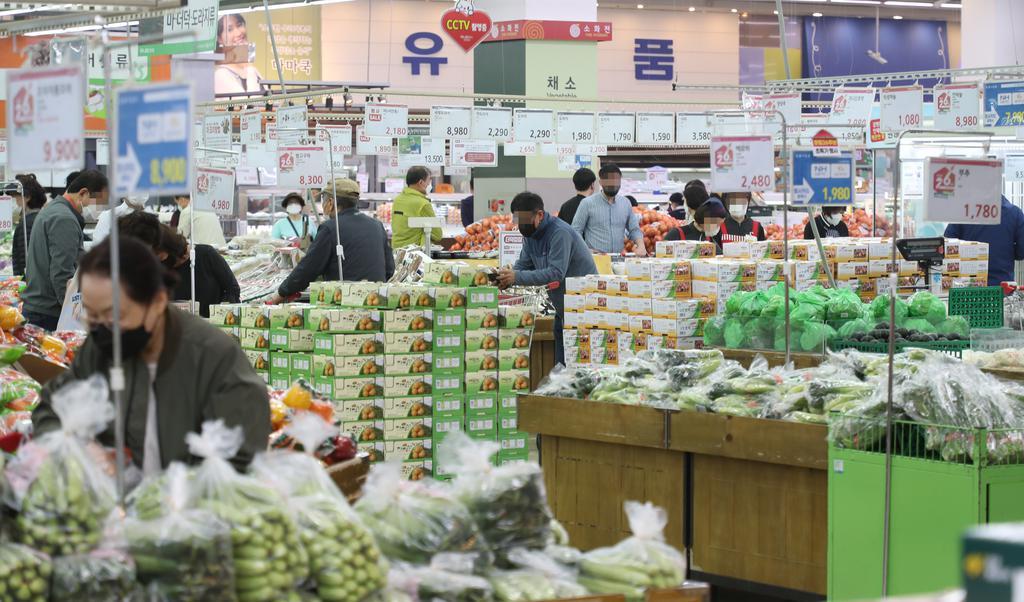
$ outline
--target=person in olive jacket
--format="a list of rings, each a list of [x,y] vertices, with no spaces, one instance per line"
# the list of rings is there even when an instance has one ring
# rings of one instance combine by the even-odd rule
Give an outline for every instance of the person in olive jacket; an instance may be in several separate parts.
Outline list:
[[[199,433],[205,421],[222,419],[227,427],[241,427],[245,440],[232,462],[237,469],[245,468],[257,452],[266,449],[271,428],[269,402],[266,384],[252,367],[236,340],[201,319],[169,305],[169,291],[175,284],[175,275],[163,269],[157,258],[145,243],[125,235],[119,242],[121,261],[120,288],[120,335],[125,385],[122,399],[126,446],[132,461],[147,476],[157,473],[173,461],[192,463],[200,460],[189,453],[185,440],[187,433]],[[66,384],[100,374],[109,380],[113,349],[111,273],[111,244],[108,238],[84,255],[79,266],[79,285],[90,334],[66,372],[43,386],[39,404],[31,416],[36,436],[58,429],[61,421],[52,407],[53,394]],[[115,439],[113,422],[97,439],[104,445],[113,446]]]

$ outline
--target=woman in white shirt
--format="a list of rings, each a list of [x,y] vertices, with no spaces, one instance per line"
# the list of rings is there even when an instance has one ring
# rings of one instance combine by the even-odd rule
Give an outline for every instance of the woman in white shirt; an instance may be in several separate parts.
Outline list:
[[[180,195],[174,198],[180,209],[178,224],[178,231],[187,239],[191,240],[195,244],[202,244],[214,246],[224,246],[226,242],[219,219],[214,213],[205,211],[196,211],[193,219],[189,195]]]

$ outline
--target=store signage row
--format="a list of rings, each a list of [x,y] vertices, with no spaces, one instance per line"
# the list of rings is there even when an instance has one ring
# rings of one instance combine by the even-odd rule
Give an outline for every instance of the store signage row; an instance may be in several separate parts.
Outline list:
[[[603,42],[612,40],[613,28],[612,22],[600,21],[558,21],[536,20],[511,20],[495,22],[491,28],[488,36],[482,41],[489,42],[516,40],[580,41],[585,42]]]

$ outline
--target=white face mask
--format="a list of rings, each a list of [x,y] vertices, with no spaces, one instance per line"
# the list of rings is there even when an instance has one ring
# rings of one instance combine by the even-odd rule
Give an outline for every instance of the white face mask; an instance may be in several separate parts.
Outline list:
[[[703,227],[706,238],[712,238],[718,235],[720,231],[720,224],[708,224]]]
[[[829,225],[834,226],[838,225],[842,219],[842,214],[825,214],[824,219]]]
[[[84,205],[82,211],[82,216],[88,221],[94,221],[97,219],[100,212],[95,205]]]
[[[424,194],[428,195],[432,193],[433,189],[432,183],[428,183],[428,184],[424,193]]]
[[[747,208],[747,204],[732,204],[729,208],[730,215],[738,220],[742,219],[746,216]]]
[[[302,206],[293,202],[286,207],[286,212],[290,215],[296,215],[300,214],[302,210]]]

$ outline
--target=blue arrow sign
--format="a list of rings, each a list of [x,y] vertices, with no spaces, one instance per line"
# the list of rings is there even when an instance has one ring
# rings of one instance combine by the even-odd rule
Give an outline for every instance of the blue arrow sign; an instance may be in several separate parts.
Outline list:
[[[983,109],[984,123],[985,127],[1010,126],[1024,126],[1024,81],[998,81],[984,83],[984,94]]]
[[[815,156],[813,151],[807,150],[793,151],[792,168],[793,204],[806,205],[850,205],[854,198],[853,178],[854,170],[853,156],[851,152],[841,152],[825,156]]]
[[[156,84],[139,87],[120,88],[116,91],[114,101],[116,118],[114,124],[114,192],[118,195],[140,194],[165,195],[190,192],[192,176],[191,145],[193,107],[191,86],[187,84]]]

